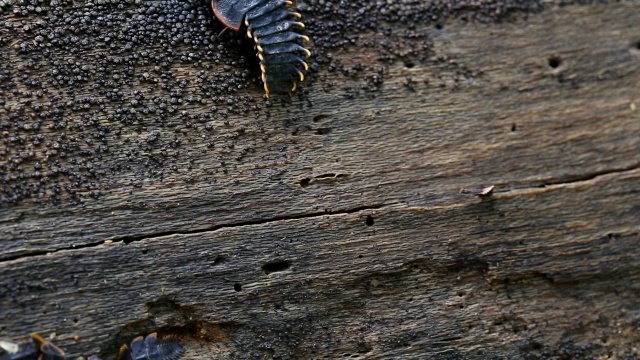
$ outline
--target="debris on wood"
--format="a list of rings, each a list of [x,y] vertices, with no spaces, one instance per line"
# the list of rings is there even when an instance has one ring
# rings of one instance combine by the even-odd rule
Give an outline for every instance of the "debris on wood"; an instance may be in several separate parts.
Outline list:
[[[470,188],[472,189],[462,188],[460,191],[461,194],[467,194],[481,196],[486,196],[490,195],[495,187],[494,185],[490,186],[481,188]]]

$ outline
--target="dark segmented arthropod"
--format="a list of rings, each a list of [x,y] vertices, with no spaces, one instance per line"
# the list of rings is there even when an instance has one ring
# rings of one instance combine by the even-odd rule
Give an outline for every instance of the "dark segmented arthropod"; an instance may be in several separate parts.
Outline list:
[[[36,334],[31,334],[29,339],[21,343],[16,343],[4,341],[0,341],[0,360],[65,360],[66,356],[64,351],[50,342],[44,341],[40,335]]]
[[[137,337],[128,345],[123,345],[120,349],[117,360],[177,360],[182,354],[184,350],[175,338],[167,338],[159,340],[157,337],[157,333],[152,333],[145,338],[142,336]]]
[[[304,80],[304,71],[308,70],[308,65],[303,59],[311,55],[310,51],[301,45],[301,41],[309,41],[308,37],[297,32],[305,27],[303,23],[297,20],[302,17],[299,13],[289,10],[293,2],[285,0],[212,0],[212,6],[215,16],[228,28],[239,31],[244,21],[247,31],[247,36],[255,41],[261,68],[265,92],[268,98],[270,93],[289,93],[295,91],[298,83]]]

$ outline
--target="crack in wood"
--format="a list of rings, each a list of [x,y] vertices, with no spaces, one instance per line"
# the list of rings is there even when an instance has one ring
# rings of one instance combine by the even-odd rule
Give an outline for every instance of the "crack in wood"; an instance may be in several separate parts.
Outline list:
[[[27,253],[5,258],[0,261],[0,264],[17,260],[47,255],[64,251],[72,251],[99,246],[105,243],[105,241],[116,242],[121,242],[128,244],[145,240],[176,235],[187,235],[211,232],[220,230],[275,223],[282,221],[307,219],[316,217],[331,216],[350,214],[371,210],[376,210],[398,204],[394,203],[384,204],[378,204],[366,205],[349,209],[334,210],[326,209],[322,212],[317,212],[279,216],[267,219],[240,222],[217,225],[209,228],[203,229],[158,232],[151,234],[145,234],[112,238],[80,245],[59,248],[54,250],[42,251],[34,251]]]
[[[635,164],[623,167],[606,169],[598,171],[582,174],[560,176],[554,179],[549,179],[541,180],[541,184],[536,186],[534,181],[529,181],[527,186],[520,188],[508,189],[509,184],[517,183],[517,181],[496,184],[497,189],[492,192],[493,196],[508,195],[526,193],[532,191],[545,191],[560,188],[567,185],[581,183],[587,183],[609,175],[619,175],[634,172],[640,170],[640,163],[635,163]],[[490,199],[492,197],[486,197]]]
[[[143,234],[132,236],[117,237],[75,246],[63,247],[53,250],[32,251],[28,253],[5,258],[0,261],[0,264],[7,262],[46,255],[63,251],[77,250],[94,247],[104,244],[105,241],[118,242],[123,242],[127,244],[144,240],[175,235],[183,235],[203,233],[225,229],[266,224],[282,221],[291,220],[298,220],[316,217],[349,214],[370,210],[377,210],[390,206],[400,204],[398,203],[391,203],[387,204],[376,204],[340,210],[327,210],[320,212],[279,216],[267,219],[249,221],[233,223],[223,224],[204,229],[159,232],[151,234]],[[591,181],[604,176],[616,174],[630,173],[640,169],[640,163],[636,163],[625,167],[611,168],[589,173],[563,176],[556,179],[551,179],[543,180],[543,184],[539,186],[528,186],[524,188],[509,190],[496,191],[497,195],[501,196],[513,194],[518,194],[533,190],[551,190],[565,185]],[[422,207],[411,207],[413,209]]]
[[[633,164],[628,166],[615,168],[611,168],[584,174],[568,175],[560,177],[556,179],[548,180],[544,180],[543,186],[554,185],[561,185],[573,183],[593,180],[599,177],[607,175],[620,173],[629,172],[640,169],[640,162]]]

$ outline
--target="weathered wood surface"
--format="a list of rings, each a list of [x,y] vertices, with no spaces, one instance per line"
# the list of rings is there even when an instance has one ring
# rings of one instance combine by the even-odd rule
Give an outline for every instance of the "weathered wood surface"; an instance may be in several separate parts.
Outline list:
[[[315,38],[318,67],[302,95],[288,102],[263,103],[260,86],[245,69],[253,66],[231,35],[199,46],[137,42],[137,49],[109,48],[105,35],[122,46],[130,31],[153,4],[176,10],[176,3],[115,3],[103,14],[114,21],[95,22],[94,45],[72,47],[91,37],[69,31],[67,22],[36,25],[63,39],[48,53],[39,46],[33,28],[42,15],[15,13],[20,6],[3,5],[2,60],[5,64],[3,126],[0,291],[0,338],[13,337],[35,331],[56,335],[56,343],[75,355],[114,355],[119,345],[137,335],[154,331],[183,336],[189,358],[247,359],[252,358],[473,359],[638,358],[640,311],[640,25],[639,3],[525,7],[511,21],[487,24],[445,15],[433,22],[380,21],[375,27],[340,28],[341,14],[323,15],[312,2],[305,17]],[[215,38],[220,25],[200,15],[210,12],[202,3],[184,3],[197,15],[179,20]],[[484,200],[458,194],[459,188],[496,185],[493,196]],[[91,3],[62,3],[68,12],[93,11]],[[120,54],[154,54],[146,64]],[[31,138],[39,133],[43,138],[38,145]],[[325,43],[332,35],[339,46]],[[37,97],[40,86],[50,91]]]

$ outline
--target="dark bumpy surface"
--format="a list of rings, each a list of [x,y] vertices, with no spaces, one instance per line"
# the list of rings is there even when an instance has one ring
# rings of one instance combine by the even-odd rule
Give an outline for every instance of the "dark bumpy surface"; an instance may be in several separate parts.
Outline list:
[[[146,179],[163,179],[194,166],[184,154],[193,133],[202,133],[201,151],[221,146],[229,149],[226,156],[219,159],[220,166],[212,170],[212,181],[252,148],[234,148],[234,139],[242,135],[242,127],[225,126],[228,114],[239,114],[249,119],[262,120],[269,114],[260,92],[259,71],[251,43],[241,35],[227,34],[216,40],[223,27],[213,16],[210,6],[200,1],[145,1],[99,0],[88,2],[29,0],[1,0],[0,5],[0,62],[5,65],[0,69],[0,203],[15,203],[29,198],[46,203],[76,203],[91,198],[96,199],[113,187],[130,187],[132,191]],[[428,59],[430,41],[427,35],[414,31],[413,25],[423,23],[439,26],[452,15],[466,21],[500,21],[541,9],[540,1],[442,1],[430,2],[416,1],[304,1],[296,3],[297,10],[302,12],[313,44],[312,69],[320,73],[339,70],[346,78],[363,72],[363,90],[375,93],[385,79],[380,73],[383,66],[401,60],[409,64]],[[355,66],[348,68],[331,57],[331,50],[375,46],[381,44],[377,66]],[[359,34],[374,28],[383,35],[380,39],[359,39]],[[308,83],[308,91],[332,86],[317,78]],[[118,152],[118,143],[135,142],[137,151]],[[401,33],[391,31],[391,23],[411,24]],[[113,173],[130,180],[126,184],[113,182]],[[170,117],[181,119],[181,125],[166,126]],[[216,144],[207,139],[216,134]]]

